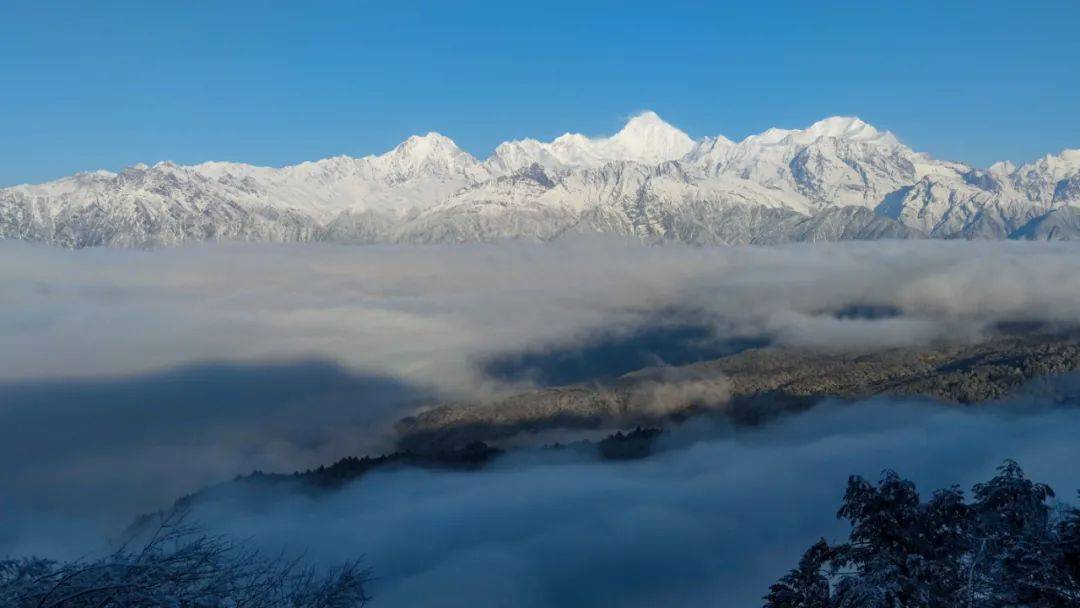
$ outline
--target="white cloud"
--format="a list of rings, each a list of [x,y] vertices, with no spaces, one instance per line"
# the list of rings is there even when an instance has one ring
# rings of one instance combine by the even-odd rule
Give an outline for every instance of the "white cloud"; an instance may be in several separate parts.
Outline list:
[[[991,322],[1004,319],[1076,322],[1080,317],[1079,245],[1070,244],[923,242],[885,242],[704,249],[641,246],[609,241],[526,245],[426,247],[265,246],[203,246],[150,252],[97,250],[75,252],[15,243],[0,244],[0,300],[6,313],[0,323],[0,376],[9,379],[127,374],[201,360],[254,360],[323,357],[365,372],[377,372],[450,391],[474,391],[489,380],[477,373],[476,359],[496,354],[587,341],[599,331],[627,331],[654,320],[676,318],[714,324],[721,334],[763,334],[801,345],[840,347],[923,343],[939,338],[970,339]],[[832,319],[831,313],[851,305],[894,306],[904,313],[901,318],[871,322]]]

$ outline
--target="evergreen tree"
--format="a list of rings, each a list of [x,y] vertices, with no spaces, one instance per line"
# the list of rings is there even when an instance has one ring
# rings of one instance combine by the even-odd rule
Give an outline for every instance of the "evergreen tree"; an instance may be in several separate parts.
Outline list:
[[[967,572],[962,563],[964,557],[970,550],[970,508],[964,501],[963,491],[954,486],[937,492],[920,510],[918,545],[916,551],[918,558],[913,564],[915,571],[913,575],[922,591],[921,595],[928,606],[961,606],[967,581]]]
[[[849,543],[837,547],[834,562],[840,568],[845,569],[837,586],[836,605],[845,608],[865,607],[930,606],[944,605],[935,598],[935,590],[925,583],[931,569],[926,556],[932,543],[926,537],[927,526],[925,520],[927,512],[920,503],[920,497],[913,483],[900,477],[893,471],[885,471],[876,487],[861,477],[851,476],[838,516],[850,520],[852,527]]]
[[[1072,605],[1080,605],[1080,509],[1073,507],[1065,507],[1064,515],[1058,529],[1058,565],[1056,569],[1057,581],[1061,590],[1061,597]],[[1077,500],[1080,502],[1080,493]]]
[[[1080,509],[1068,506],[1051,509],[1052,488],[1027,478],[1017,463],[1007,459],[990,481],[973,486],[973,502],[968,504],[958,486],[939,491],[928,501],[922,503],[914,484],[886,470],[877,485],[855,475],[849,479],[838,516],[852,523],[848,542],[831,548],[822,540],[809,549],[795,568],[769,589],[765,608],[1006,608],[1063,608],[1080,606]]]
[[[831,559],[832,551],[823,538],[807,550],[800,560],[798,566],[770,587],[770,592],[765,598],[765,608],[830,608],[832,604],[829,581],[824,571],[826,563]]]
[[[1051,531],[1050,508],[1046,501],[1055,495],[1049,486],[1029,480],[1015,461],[1007,460],[998,469],[998,474],[988,482],[976,485],[972,490],[976,501],[973,507],[973,535],[979,547],[972,560],[974,590],[970,595],[980,597],[982,605],[992,607],[1003,606],[1056,606],[1051,563],[1056,561],[1056,544]]]

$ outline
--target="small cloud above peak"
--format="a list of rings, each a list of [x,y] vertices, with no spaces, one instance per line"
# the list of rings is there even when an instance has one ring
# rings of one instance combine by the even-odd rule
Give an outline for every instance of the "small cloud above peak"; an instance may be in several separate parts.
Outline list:
[[[635,125],[641,125],[668,124],[655,112],[651,110],[645,110],[634,115],[627,121],[626,126]]]
[[[619,133],[651,131],[661,131],[676,132],[685,135],[681,130],[664,120],[656,113],[650,110],[646,110],[631,117],[625,124]]]
[[[876,128],[857,117],[851,116],[832,116],[816,122],[805,130],[806,134],[821,137],[841,137],[853,139],[861,139],[874,138],[882,134]]]
[[[898,144],[898,140],[889,131],[881,131],[856,116],[831,116],[815,122],[805,129],[787,129],[771,128],[759,134],[748,137],[746,141],[761,144],[776,144],[789,139],[800,144],[808,144],[823,138],[835,138],[867,143]]]
[[[838,115],[825,118],[812,124],[807,130],[826,130],[839,132],[871,126],[856,116],[844,116]]]
[[[405,142],[422,143],[445,144],[457,145],[450,138],[435,131],[431,131],[423,135],[411,135]]]

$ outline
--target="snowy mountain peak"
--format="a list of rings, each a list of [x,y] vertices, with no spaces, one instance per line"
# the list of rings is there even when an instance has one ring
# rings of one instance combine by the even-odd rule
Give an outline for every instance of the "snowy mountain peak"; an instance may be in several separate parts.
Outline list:
[[[1080,149],[1065,149],[1058,155],[1065,164],[1075,167],[1080,167]]]
[[[630,118],[623,127],[612,139],[635,139],[661,136],[662,137],[689,138],[686,134],[661,118],[654,111],[645,111]]]
[[[685,155],[693,148],[695,143],[687,134],[661,119],[657,114],[651,111],[645,111],[629,120],[620,132],[605,141],[612,148],[620,148],[626,159],[650,163],[657,163],[680,158]]]
[[[1003,161],[999,161],[994,163],[988,167],[988,172],[992,174],[1003,176],[1007,176],[1013,173],[1016,169],[1015,164],[1010,161],[1007,160]]]
[[[876,137],[880,134],[875,128],[856,117],[834,116],[816,122],[804,131],[805,134],[817,137],[844,137],[852,139],[871,138]]]
[[[619,132],[609,137],[592,138],[578,133],[565,133],[547,144],[531,139],[502,143],[486,164],[495,172],[510,173],[535,163],[547,169],[572,169],[595,168],[610,162],[626,161],[647,164],[654,164],[681,159],[695,147],[695,142],[687,134],[661,119],[655,112],[647,111],[632,117]]]
[[[168,162],[128,167],[119,173],[86,173],[44,184],[0,189],[0,237],[43,241],[70,247],[97,245],[148,246],[192,240],[342,240],[352,242],[463,242],[515,238],[545,241],[564,233],[599,232],[700,243],[739,243],[926,235],[945,238],[1080,238],[1080,150],[1065,150],[1018,167],[1003,161],[982,172],[962,164],[936,160],[900,144],[893,135],[854,117],[832,116],[802,129],[770,129],[736,144],[721,136],[695,141],[652,111],[635,115],[614,135],[596,138],[570,132],[549,142],[528,139],[505,142],[482,164],[438,132],[410,137],[385,154],[360,157],[339,156],[277,168],[222,161],[184,167]]]
[[[454,156],[465,153],[449,138],[436,132],[430,132],[425,135],[413,135],[394,148],[388,155],[405,156],[417,159]]]
[[[476,159],[458,147],[450,138],[435,132],[430,132],[423,136],[413,135],[389,152],[370,161],[379,169],[392,179],[407,179],[421,175],[447,177],[465,174],[477,164]]]
[[[560,145],[565,147],[572,146],[587,146],[593,143],[591,139],[579,133],[564,133],[564,134],[554,139],[551,143],[553,145]]]
[[[694,146],[685,156],[682,160],[691,164],[705,162],[718,162],[723,160],[737,144],[722,135],[718,135],[714,137],[707,137],[697,142]]]
[[[870,144],[899,145],[898,141],[891,132],[879,130],[856,117],[834,116],[816,122],[805,129],[787,129],[771,128],[760,134],[747,137],[743,143],[765,145],[774,145],[789,142],[801,145],[807,145],[824,138],[833,138]]]
[[[623,131],[629,130],[654,128],[657,127],[675,129],[671,125],[662,119],[656,112],[649,110],[645,110],[630,118],[624,127]]]
[[[1018,170],[1025,173],[1036,172],[1057,180],[1063,178],[1080,171],[1080,149],[1066,149],[1056,155],[1049,154],[1031,164],[1021,166]]]

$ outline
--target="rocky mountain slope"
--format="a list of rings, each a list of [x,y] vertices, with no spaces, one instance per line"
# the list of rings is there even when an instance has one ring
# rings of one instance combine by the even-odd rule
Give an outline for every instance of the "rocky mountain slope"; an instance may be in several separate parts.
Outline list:
[[[895,136],[854,118],[832,117],[800,130],[770,129],[736,143],[720,135],[696,141],[649,111],[631,119],[618,134],[597,139],[569,133],[547,143],[530,139],[501,143],[489,159],[479,161],[436,132],[410,138],[384,155],[355,158],[343,156],[276,169],[222,161],[184,167],[168,162],[80,174],[44,184],[0,188],[0,238],[26,239],[68,247],[107,246],[144,247],[208,240],[440,243],[520,239],[543,242],[569,235],[604,233],[634,237],[649,242],[676,241],[698,244],[738,244],[882,238],[992,238],[1071,239],[1080,237],[1080,150],[1070,150],[1018,167],[1003,161],[983,170],[957,163],[935,160],[902,144]]]

